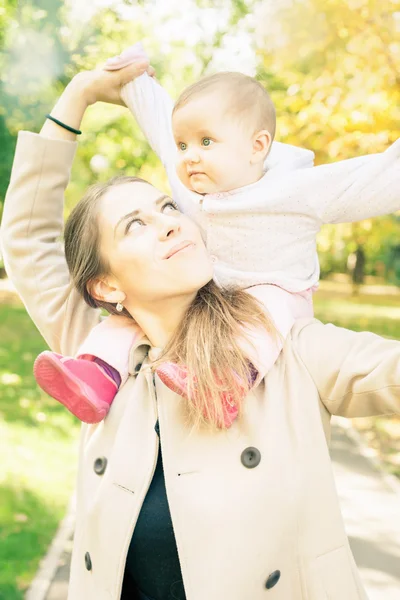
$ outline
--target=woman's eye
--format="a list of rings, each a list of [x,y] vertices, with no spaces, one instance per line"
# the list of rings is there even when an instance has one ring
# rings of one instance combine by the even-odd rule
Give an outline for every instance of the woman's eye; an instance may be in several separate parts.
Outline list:
[[[125,231],[126,234],[132,231],[133,230],[140,228],[140,227],[145,224],[139,219],[133,219],[135,220],[131,220],[127,225]]]
[[[207,147],[211,145],[214,142],[211,139],[206,137],[207,138],[203,138],[202,142],[203,146]]]
[[[181,143],[178,144],[178,147],[180,151],[185,151],[187,149],[187,145],[186,144],[181,142]]]
[[[166,208],[172,209],[174,211],[179,211],[179,209],[177,205],[173,202],[167,202],[163,207],[163,212],[164,212]]]

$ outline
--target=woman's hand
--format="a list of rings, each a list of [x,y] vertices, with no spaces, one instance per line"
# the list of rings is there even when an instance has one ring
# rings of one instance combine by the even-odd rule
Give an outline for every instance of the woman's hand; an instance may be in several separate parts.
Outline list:
[[[149,65],[148,60],[144,58],[136,61],[119,70],[109,71],[98,69],[79,73],[69,83],[50,114],[63,123],[79,131],[82,119],[88,106],[100,101],[125,106],[120,94],[122,86],[147,71],[151,75],[154,71]],[[77,138],[75,134],[48,119],[43,126],[40,133],[44,137],[61,140],[73,141]]]
[[[142,74],[147,71],[151,74],[153,71],[147,59],[143,58],[117,70],[111,70],[98,69],[91,71],[81,72],[73,78],[71,84],[80,87],[83,96],[88,106],[100,101],[125,106],[120,94],[121,90],[123,86]]]

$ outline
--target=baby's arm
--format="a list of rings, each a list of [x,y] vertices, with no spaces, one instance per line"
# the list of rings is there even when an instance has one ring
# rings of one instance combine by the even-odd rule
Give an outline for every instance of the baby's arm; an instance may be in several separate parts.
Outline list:
[[[147,139],[150,145],[159,157],[167,171],[168,175],[175,170],[175,162],[177,151],[172,131],[172,117],[173,101],[165,90],[151,77],[146,73],[122,87],[121,96],[129,110],[133,113],[140,127]]]
[[[177,176],[176,167],[177,150],[172,131],[172,117],[173,101],[165,90],[151,77],[146,73],[122,88],[121,95],[128,108],[133,114],[150,145],[159,157],[165,168],[173,196],[182,211],[198,223],[200,210],[198,199],[198,195],[185,187]]]
[[[293,176],[294,189],[290,192],[292,197],[306,198],[318,219],[324,223],[352,222],[392,213],[400,210],[400,138],[383,153],[366,156],[296,172]]]

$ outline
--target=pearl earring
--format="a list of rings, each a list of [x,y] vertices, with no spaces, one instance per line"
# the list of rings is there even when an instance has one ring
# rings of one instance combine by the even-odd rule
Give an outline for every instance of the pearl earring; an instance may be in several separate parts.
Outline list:
[[[116,310],[119,312],[122,312],[124,308],[122,304],[119,301],[116,306]]]

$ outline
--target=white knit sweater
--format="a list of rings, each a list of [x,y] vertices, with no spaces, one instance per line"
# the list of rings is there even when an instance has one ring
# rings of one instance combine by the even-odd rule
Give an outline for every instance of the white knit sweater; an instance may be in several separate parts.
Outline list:
[[[190,191],[180,182],[175,169],[177,151],[171,128],[172,100],[161,86],[145,74],[122,88],[122,98],[134,115],[153,149],[159,156],[166,169],[174,198],[182,210],[196,221],[202,230],[207,247],[215,262],[215,278],[220,285],[235,284],[244,287],[260,284],[275,284],[291,292],[300,292],[317,284],[319,277],[319,264],[316,249],[316,235],[324,223],[351,222],[395,212],[400,209],[400,138],[384,153],[361,157],[314,168],[312,151],[274,142],[266,164],[266,172],[262,179],[255,183],[233,191],[203,196]]]

